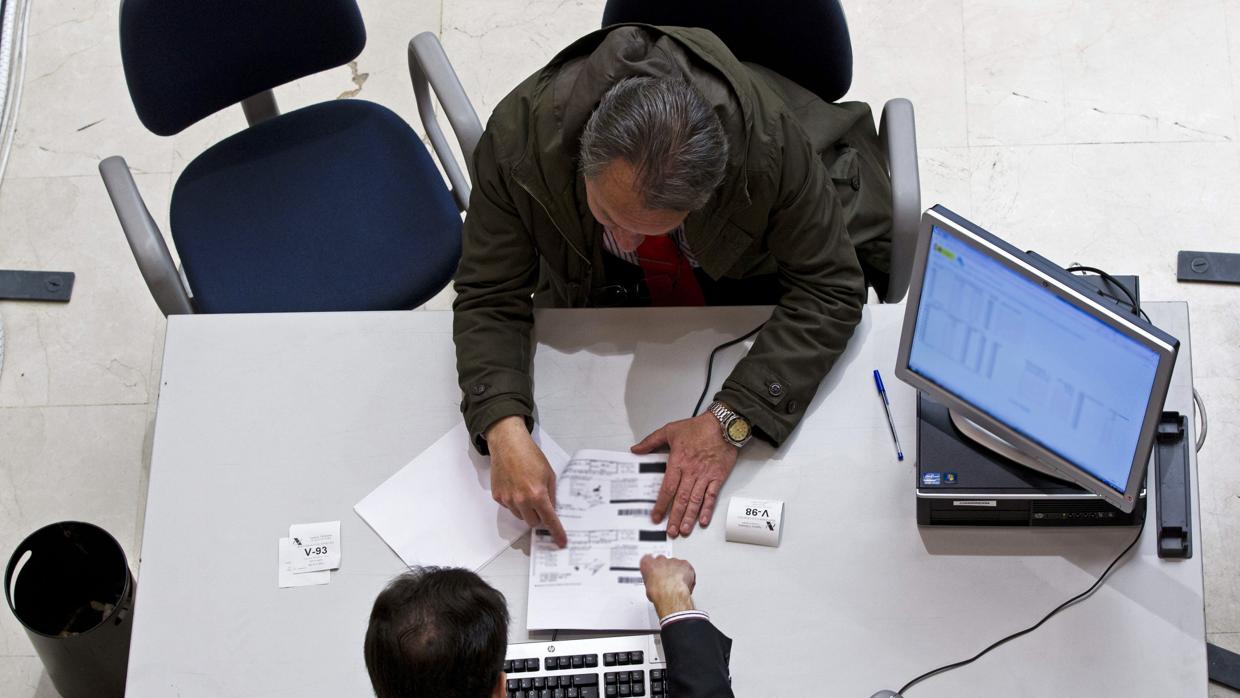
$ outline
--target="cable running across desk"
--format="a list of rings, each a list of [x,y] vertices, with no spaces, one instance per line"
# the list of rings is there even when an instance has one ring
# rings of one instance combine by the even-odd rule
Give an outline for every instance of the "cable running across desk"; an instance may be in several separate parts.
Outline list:
[[[1139,526],[1133,539],[1110,563],[1090,587],[1054,608],[1033,625],[999,639],[970,658],[933,669],[915,678],[904,685],[897,693],[901,695],[919,683],[929,678],[969,664],[1004,644],[1034,631],[1060,612],[1092,595],[1102,584],[1114,568],[1132,549],[1140,539],[1143,526]],[[765,324],[765,322],[744,335],[716,346],[712,351],[708,359],[705,385],[690,417],[697,415],[710,387],[713,371],[713,363],[718,352],[742,342],[758,333]],[[1136,298],[1111,275],[1097,268],[1075,265],[1066,270],[1073,273],[1080,272],[1097,274],[1118,288],[1124,293],[1131,308],[1148,322],[1149,318],[1141,308]]]
[[[902,696],[906,691],[922,681],[939,674],[970,664],[995,649],[1010,641],[1032,632],[1040,627],[1051,618],[1070,606],[1089,597],[1099,588],[1112,570],[1136,544],[1140,539],[1144,525],[1138,527],[1137,534],[1133,539],[1106,568],[1093,584],[1089,588],[1064,602],[1048,613],[1033,625],[998,640],[968,659],[939,667],[923,674],[905,684],[897,693]]]
[[[717,346],[712,350],[708,360],[705,384],[701,394],[689,418],[695,417],[700,413],[701,407],[709,389],[711,382],[713,367],[713,362],[718,352],[724,349],[737,344],[753,336],[757,333],[767,324],[764,322],[747,333],[735,339],[723,343]]]

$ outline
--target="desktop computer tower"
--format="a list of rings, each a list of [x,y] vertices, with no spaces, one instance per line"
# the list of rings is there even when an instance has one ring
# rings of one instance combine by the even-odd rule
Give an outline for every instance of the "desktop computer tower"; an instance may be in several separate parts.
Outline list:
[[[974,442],[956,428],[946,407],[919,392],[918,399],[918,450],[915,486],[918,524],[924,526],[944,525],[959,526],[1138,526],[1144,521],[1146,502],[1144,489],[1131,513],[1124,513],[1097,496],[1071,483],[1056,479],[1011,461]]]

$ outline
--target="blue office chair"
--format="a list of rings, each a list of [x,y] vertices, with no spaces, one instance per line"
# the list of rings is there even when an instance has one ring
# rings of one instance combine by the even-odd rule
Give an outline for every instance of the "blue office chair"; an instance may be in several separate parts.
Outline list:
[[[716,34],[740,60],[759,64],[790,79],[830,103],[845,96],[852,81],[852,50],[845,17],[839,0],[768,0],[760,3],[744,0],[608,0],[604,10],[602,27],[617,23],[636,22],[667,26],[691,26],[705,28]],[[910,101],[899,97],[885,103],[878,131],[886,151],[893,196],[892,261],[884,302],[898,302],[906,295],[921,212],[920,191],[913,106]]]
[[[100,172],[141,271],[161,311],[170,314],[408,309],[422,304],[449,283],[459,259],[461,217],[469,190],[449,190],[415,131],[395,113],[375,103],[352,99],[323,102],[280,115],[272,90],[277,85],[352,61],[365,47],[365,30],[356,0],[214,0],[122,0],[120,31],[122,59],[130,94],[141,122],[156,135],[173,135],[215,112],[240,101],[250,127],[216,144],[193,160],[176,182],[171,199],[171,235],[184,269],[179,273],[122,157],[110,157],[100,163]]]

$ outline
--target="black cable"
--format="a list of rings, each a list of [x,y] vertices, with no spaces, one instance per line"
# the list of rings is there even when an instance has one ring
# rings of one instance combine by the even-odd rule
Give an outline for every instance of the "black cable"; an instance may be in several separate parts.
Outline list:
[[[719,345],[714,348],[711,353],[708,360],[705,385],[701,394],[690,417],[694,417],[698,415],[711,383],[713,367],[713,362],[718,352],[724,349],[739,343],[751,337],[761,330],[766,321],[744,335]]]
[[[1078,273],[1082,272],[1096,274],[1117,288],[1126,296],[1128,304],[1133,311],[1137,313],[1148,322],[1152,323],[1146,313],[1142,310],[1138,301],[1132,293],[1114,277],[1108,273],[1095,267],[1080,265],[1074,265],[1065,269],[1070,273]],[[1104,293],[1104,294],[1118,301],[1123,302],[1122,300]]]
[[[1035,624],[1005,637],[993,643],[969,659],[942,666],[927,672],[921,675],[904,685],[897,693],[901,696],[910,688],[922,681],[933,676],[970,664],[996,648],[1010,641],[1032,632],[1041,626],[1051,618],[1063,610],[1093,594],[1100,586],[1115,566],[1135,545],[1139,541],[1144,525],[1137,527],[1137,534],[1134,538],[1107,567],[1093,584],[1089,588],[1061,604],[1047,614]]]

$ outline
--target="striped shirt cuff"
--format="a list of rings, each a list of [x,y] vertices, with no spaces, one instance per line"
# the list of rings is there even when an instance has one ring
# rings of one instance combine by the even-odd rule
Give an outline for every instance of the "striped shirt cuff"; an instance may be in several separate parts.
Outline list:
[[[664,628],[673,623],[685,620],[694,619],[704,620],[709,622],[709,616],[706,612],[698,610],[688,610],[670,614],[660,619],[660,627]]]

